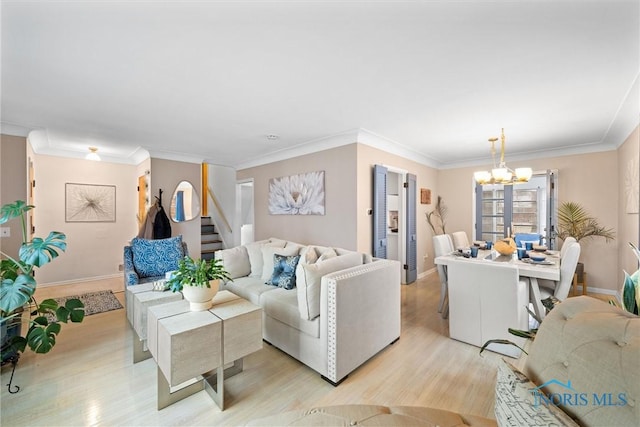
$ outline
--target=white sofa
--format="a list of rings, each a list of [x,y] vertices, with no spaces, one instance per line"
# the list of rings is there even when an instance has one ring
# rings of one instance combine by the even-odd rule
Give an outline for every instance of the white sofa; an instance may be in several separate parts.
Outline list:
[[[388,345],[399,339],[401,319],[400,306],[400,262],[389,260],[373,259],[370,255],[342,249],[300,244],[274,238],[216,252],[216,258],[221,260],[233,280],[222,284],[220,289],[228,290],[262,307],[263,311],[263,338],[267,342],[292,356],[316,371],[329,382],[336,386],[351,372]],[[300,257],[295,267],[296,287],[292,289],[266,284],[274,270],[274,255],[291,258]]]

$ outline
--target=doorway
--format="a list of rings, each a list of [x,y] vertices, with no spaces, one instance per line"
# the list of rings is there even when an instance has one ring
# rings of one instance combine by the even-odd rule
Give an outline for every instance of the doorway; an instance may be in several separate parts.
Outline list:
[[[236,210],[237,214],[236,223],[240,230],[240,237],[239,242],[235,241],[236,245],[245,245],[254,242],[254,183],[253,178],[249,180],[241,181],[236,182]]]
[[[405,222],[404,217],[406,208],[403,187],[406,173],[392,171],[389,167],[387,173],[387,230],[387,259],[398,260],[404,264],[405,255],[404,250],[404,240]]]
[[[402,169],[384,165],[374,165],[373,172],[373,244],[372,253],[374,257],[397,260],[402,264],[401,283],[406,284],[413,283],[417,278],[417,247],[416,224],[416,176]]]

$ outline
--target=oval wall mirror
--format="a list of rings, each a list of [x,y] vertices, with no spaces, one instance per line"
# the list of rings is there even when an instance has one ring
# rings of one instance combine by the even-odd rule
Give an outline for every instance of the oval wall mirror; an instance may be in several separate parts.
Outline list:
[[[198,193],[190,182],[186,181],[181,181],[177,186],[172,197],[170,211],[171,219],[175,222],[182,222],[191,220],[199,216],[200,210],[200,205]]]

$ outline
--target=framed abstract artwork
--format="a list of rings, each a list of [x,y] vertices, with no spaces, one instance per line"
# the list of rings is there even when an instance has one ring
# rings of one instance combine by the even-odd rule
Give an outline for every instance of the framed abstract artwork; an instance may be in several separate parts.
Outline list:
[[[102,185],[71,183],[65,183],[65,222],[116,222],[116,185]]]
[[[269,214],[276,215],[325,215],[325,209],[324,170],[313,172],[269,179],[269,185],[268,206]]]

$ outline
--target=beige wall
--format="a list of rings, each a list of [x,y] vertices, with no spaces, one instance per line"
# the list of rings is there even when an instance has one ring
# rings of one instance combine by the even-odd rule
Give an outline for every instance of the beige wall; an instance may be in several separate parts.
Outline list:
[[[417,176],[417,188],[432,188],[432,194],[436,193],[437,171],[407,159],[361,144],[348,145],[261,166],[238,171],[237,176],[238,180],[254,178],[255,236],[257,240],[272,237],[278,237],[302,243],[311,243],[344,248],[371,253],[372,217],[366,211],[372,207],[372,168],[374,164],[382,164],[404,170]],[[272,215],[268,214],[268,181],[272,178],[313,171],[325,170],[326,215],[322,216],[304,216]],[[431,250],[432,244],[424,214],[434,205],[417,205],[417,230],[418,240],[417,249],[419,274],[433,267],[433,257],[428,257],[425,261],[424,256]]]
[[[22,200],[28,203],[27,196],[27,159],[26,138],[6,135],[0,135],[0,205],[11,203],[17,200]],[[4,237],[0,238],[0,250],[12,257],[17,257],[19,248],[22,242],[22,228],[20,219],[14,219],[0,226],[10,228],[10,237]]]
[[[2,177],[1,188],[2,203],[11,202],[19,198],[26,200],[27,174],[27,155],[33,160],[36,180],[34,222],[37,237],[46,237],[51,230],[64,232],[67,236],[68,250],[53,262],[43,267],[37,273],[39,285],[50,285],[120,275],[119,266],[123,261],[122,248],[137,234],[139,226],[136,215],[138,206],[137,189],[137,178],[147,170],[151,170],[150,191],[152,202],[160,187],[164,190],[163,205],[169,208],[172,195],[180,180],[189,180],[201,195],[200,165],[159,159],[148,159],[137,166],[34,154],[25,138],[7,137],[3,135],[1,155]],[[116,223],[65,223],[65,186],[68,182],[116,186]],[[195,220],[178,224],[172,222],[172,235],[182,234],[189,247],[190,255],[200,257],[200,220]],[[16,231],[11,234],[21,239],[19,227],[16,222]],[[7,240],[3,239],[3,247]]]
[[[356,173],[356,144],[343,146],[243,170],[237,172],[237,180],[254,178],[254,202],[255,216],[254,233],[256,240],[272,237],[276,237],[302,243],[310,243],[338,247],[355,250],[357,246],[357,227],[356,212],[357,208]],[[325,170],[325,215],[270,215],[268,211],[268,189],[269,179],[309,172]]]
[[[158,194],[158,189],[163,188],[163,205],[169,208],[172,195],[178,183],[183,179],[191,181],[200,193],[200,165],[159,159],[146,160],[137,166],[33,154],[36,184],[35,192],[35,215],[36,237],[46,237],[51,230],[63,231],[67,236],[68,250],[54,262],[37,271],[39,284],[46,285],[121,275],[118,267],[123,261],[122,249],[138,232],[137,214],[138,210],[137,179],[146,170],[151,170],[151,197]],[[67,182],[116,186],[116,223],[65,223],[65,186]],[[172,235],[182,234],[193,257],[200,257],[200,220],[177,224],[172,222]]]
[[[639,231],[639,217],[638,210],[639,206],[635,206],[635,213],[627,213],[627,198],[629,190],[626,184],[630,174],[635,168],[635,179],[638,179],[640,156],[640,132],[638,126],[620,147],[617,152],[618,156],[618,166],[619,197],[617,241],[619,254],[618,273],[617,285],[621,288],[624,278],[624,270],[631,274],[638,268],[638,261],[632,251],[628,246],[628,242],[632,242],[637,245],[640,244]]]
[[[136,214],[137,210],[136,171],[135,166],[34,154],[34,162],[36,186],[34,190],[35,202],[35,218],[36,236],[45,238],[51,230],[64,232],[67,236],[67,252],[51,263],[38,270],[37,277],[39,284],[48,284],[81,280],[122,274],[118,268],[123,261],[122,248],[137,232]],[[116,222],[76,223],[65,222],[65,183],[78,183],[116,186]]]
[[[433,254],[432,232],[426,220],[426,213],[432,210],[437,196],[437,171],[424,165],[415,162],[363,144],[357,144],[357,195],[358,199],[357,208],[357,231],[358,239],[357,250],[368,253],[372,253],[372,216],[366,212],[372,207],[373,177],[373,165],[379,164],[404,170],[415,175],[417,179],[417,210],[416,214],[417,252],[417,259],[418,275],[434,267]],[[420,188],[427,188],[432,190],[432,204],[420,204]]]
[[[150,169],[151,173],[150,182],[150,187],[151,203],[155,203],[155,197],[159,195],[159,190],[163,189],[162,204],[166,211],[167,216],[170,218],[170,211],[171,199],[178,184],[183,180],[189,181],[197,191],[199,196],[202,194],[201,171],[201,165],[199,164],[168,160],[155,158],[151,158],[150,163]],[[179,223],[171,222],[172,236],[182,235],[184,240],[187,244],[190,256],[194,258],[200,258],[200,243],[201,239],[200,232],[200,215],[193,220]]]
[[[619,198],[617,188],[613,189],[611,180],[602,178],[618,168],[618,156],[616,151],[548,158],[517,162],[506,161],[511,168],[530,166],[536,171],[551,169],[558,169],[558,192],[559,202],[572,201],[581,203],[603,225],[617,230]],[[473,172],[482,167],[472,167],[442,170],[438,174],[439,191],[449,209],[448,233],[464,229],[472,239],[474,220],[472,216],[473,187]],[[582,241],[582,251],[580,259],[585,265],[585,270],[588,274],[588,286],[614,291],[618,290],[618,248],[619,240],[607,243],[601,238]],[[617,187],[617,180],[612,183]]]

